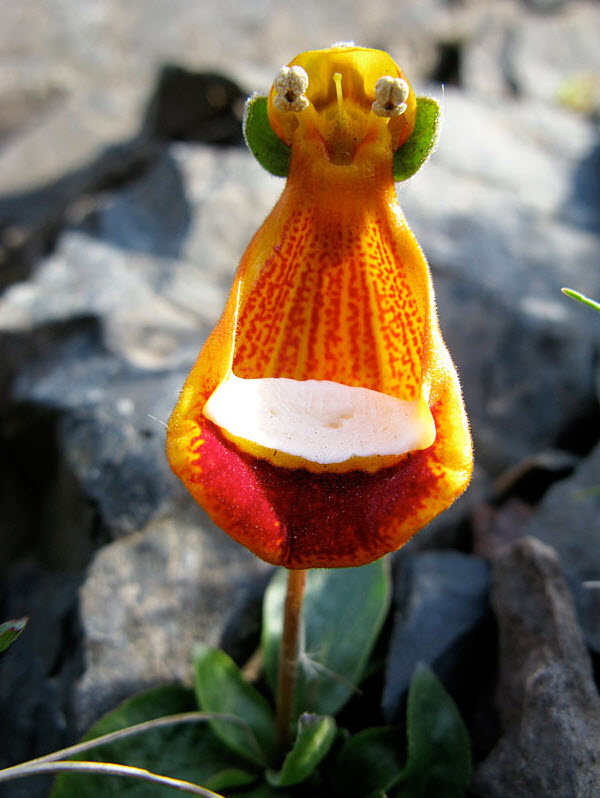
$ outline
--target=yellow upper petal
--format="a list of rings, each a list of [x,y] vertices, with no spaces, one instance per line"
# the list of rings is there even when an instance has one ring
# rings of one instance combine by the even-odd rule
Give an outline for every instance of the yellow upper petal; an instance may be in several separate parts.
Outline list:
[[[385,135],[395,150],[404,143],[414,128],[416,112],[416,98],[402,71],[387,53],[377,50],[352,46],[337,46],[324,50],[310,51],[300,54],[289,64],[289,68],[300,67],[306,74],[309,83],[303,94],[307,102],[303,110],[296,112],[282,111],[274,101],[277,95],[276,85],[271,89],[268,107],[269,120],[277,135],[290,145],[295,132],[300,127],[302,136],[319,138],[334,160],[350,159],[364,138],[376,131],[378,136]],[[390,118],[381,118],[372,112],[373,103],[377,100],[377,82],[384,77],[399,78],[405,81],[409,91],[404,113]]]

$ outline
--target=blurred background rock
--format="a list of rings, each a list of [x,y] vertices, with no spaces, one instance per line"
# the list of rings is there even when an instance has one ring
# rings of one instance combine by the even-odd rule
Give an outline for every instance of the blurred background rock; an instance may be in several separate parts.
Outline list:
[[[593,664],[600,650],[597,618],[600,539],[598,372],[599,317],[560,294],[563,284],[600,298],[600,5],[595,2],[444,0],[321,2],[142,0],[22,0],[0,5],[0,456],[0,564],[2,620],[26,614],[32,619],[26,633],[0,660],[0,766],[66,745],[101,713],[135,690],[163,681],[189,678],[189,651],[195,638],[222,644],[241,661],[256,643],[260,594],[269,569],[214,528],[170,473],[164,453],[164,426],[190,366],[221,310],[239,257],[284,185],[260,169],[243,147],[241,121],[245,96],[256,90],[266,92],[277,69],[299,52],[346,39],[390,51],[419,92],[436,95],[445,107],[441,146],[423,171],[397,191],[406,215],[431,263],[443,333],[459,369],[476,444],[477,474],[466,496],[415,540],[399,559],[419,556],[418,548],[453,548],[490,559],[525,532],[552,543],[569,580]],[[460,568],[474,575],[472,608],[463,607],[444,666],[455,686],[466,617],[494,628],[482,605],[481,566]],[[469,708],[476,753],[483,760],[504,730],[478,706]],[[494,678],[493,649],[481,681],[482,706],[491,712]],[[44,795],[46,782],[22,781],[10,786],[10,797]],[[442,590],[429,599],[418,579],[418,601],[447,603]],[[495,770],[488,764],[477,783],[482,796]],[[416,599],[403,587],[397,600],[414,608]],[[452,575],[452,557],[435,566]],[[398,572],[420,572],[405,563]]]

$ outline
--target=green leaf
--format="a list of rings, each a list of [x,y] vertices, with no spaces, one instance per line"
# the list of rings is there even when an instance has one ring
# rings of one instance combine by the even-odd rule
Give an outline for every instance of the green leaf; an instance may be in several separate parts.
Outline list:
[[[12,620],[0,624],[0,653],[6,649],[18,638],[25,628],[28,622],[28,617]]]
[[[383,559],[370,565],[357,568],[325,570],[312,569],[308,571],[303,608],[303,630],[304,648],[300,651],[296,691],[296,717],[305,711],[321,715],[334,715],[350,698],[356,689],[389,607],[390,595],[389,563]],[[262,645],[266,679],[275,693],[277,684],[279,647],[281,638],[283,608],[286,590],[287,572],[281,569],[274,576],[266,592],[263,608],[263,624]]]
[[[389,792],[390,798],[459,798],[463,796],[471,778],[471,758],[468,732],[454,702],[433,672],[424,665],[419,665],[413,676],[409,690],[407,709],[408,761],[399,785]]]
[[[286,757],[281,769],[277,771],[267,771],[267,779],[273,786],[286,787],[300,783],[309,777],[328,753],[336,735],[336,724],[333,717],[313,715],[305,713],[299,717],[297,736],[293,747]]]
[[[248,784],[256,779],[256,774],[249,772],[245,763],[217,740],[207,724],[198,722],[152,729],[105,745],[71,758],[92,761],[111,762],[144,768],[153,772],[192,782],[216,790]],[[197,710],[193,690],[174,685],[154,689],[130,698],[95,724],[84,739],[90,739],[146,721],[169,715]],[[106,798],[125,795],[129,798],[173,798],[175,790],[134,779],[90,774],[61,774],[55,782],[49,798]]]
[[[274,132],[268,120],[267,109],[267,96],[253,95],[246,102],[244,115],[243,130],[246,142],[248,147],[260,165],[273,175],[284,178],[288,174],[291,156],[291,148],[284,143]]]
[[[364,730],[353,736],[345,742],[335,759],[330,772],[330,777],[338,795],[343,796],[351,795],[355,798],[371,798],[371,796],[383,793],[396,783],[402,775],[405,757],[402,749],[404,745],[403,736],[398,729],[391,727],[376,727]]]
[[[246,759],[262,767],[267,765],[275,749],[276,741],[276,730],[271,709],[266,699],[251,685],[247,682],[231,658],[221,650],[199,645],[195,652],[195,688],[199,705],[203,710],[232,715],[243,721],[243,725],[220,720],[211,721],[211,726],[216,736],[232,750]]]
[[[441,122],[441,108],[435,99],[428,97],[417,97],[417,110],[414,130],[408,140],[394,153],[394,180],[398,182],[408,179],[417,172],[430,156],[437,143]]]
[[[561,291],[566,295],[599,312],[600,312],[600,304],[594,300],[572,289],[566,288],[562,288]]]

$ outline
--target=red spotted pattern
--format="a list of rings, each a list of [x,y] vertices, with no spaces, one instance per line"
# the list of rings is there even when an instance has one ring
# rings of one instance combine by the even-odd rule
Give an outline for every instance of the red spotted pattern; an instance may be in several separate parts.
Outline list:
[[[313,208],[303,211],[295,209],[281,226],[281,237],[275,242],[241,308],[233,369],[238,377],[286,377],[296,379],[325,379],[385,392],[403,399],[414,399],[420,389],[427,309],[411,287],[409,280],[412,263],[404,264],[390,239],[384,240],[385,226],[381,218],[356,214],[356,209],[343,207],[336,212]]]

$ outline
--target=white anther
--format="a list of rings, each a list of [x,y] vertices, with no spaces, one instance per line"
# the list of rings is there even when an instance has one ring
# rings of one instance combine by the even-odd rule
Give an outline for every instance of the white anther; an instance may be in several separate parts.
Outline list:
[[[407,107],[406,101],[409,94],[409,87],[407,82],[403,79],[397,77],[385,76],[378,80],[375,89],[376,100],[372,105],[372,110],[375,115],[383,117],[392,117],[400,115],[406,111]]]
[[[307,73],[301,66],[296,65],[290,68],[286,66],[282,67],[278,73],[274,81],[275,94],[273,102],[277,110],[299,112],[305,109],[309,105],[309,101],[305,96],[309,81]]]

